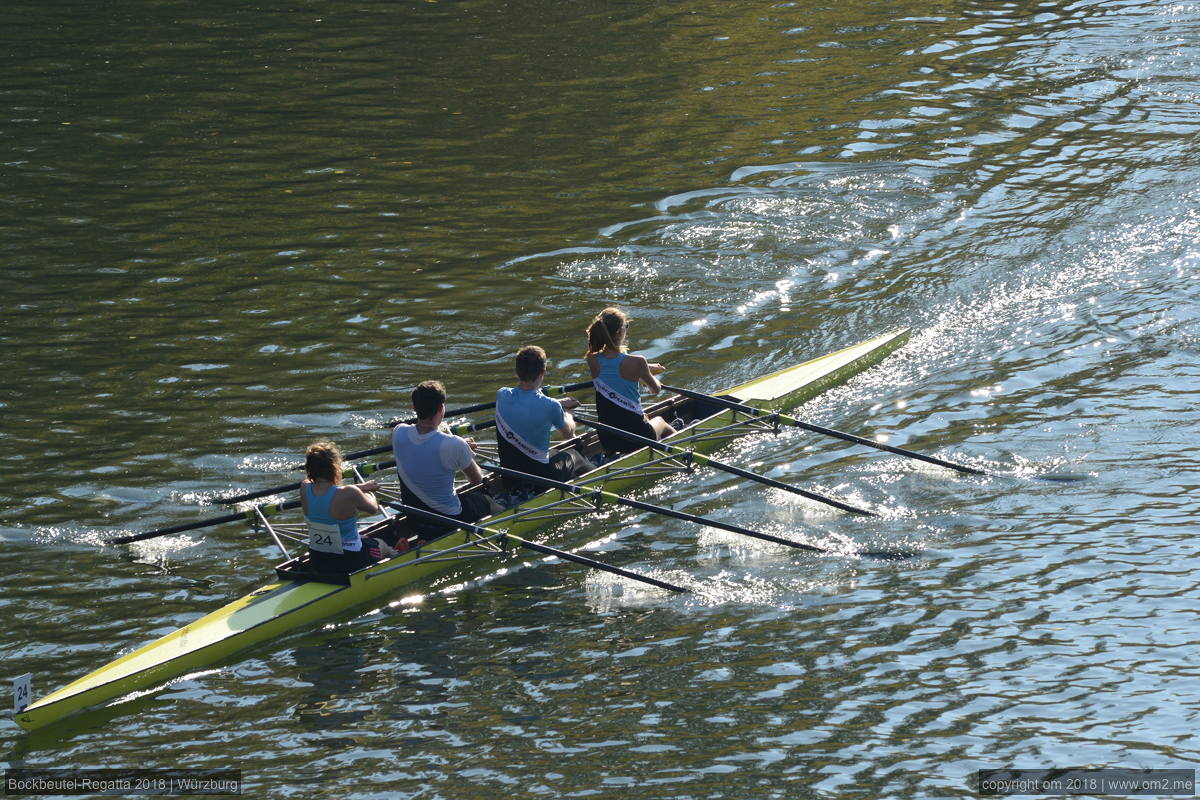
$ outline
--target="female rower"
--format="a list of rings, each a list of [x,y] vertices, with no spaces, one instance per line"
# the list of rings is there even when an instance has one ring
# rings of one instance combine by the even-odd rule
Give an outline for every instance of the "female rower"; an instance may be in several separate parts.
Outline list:
[[[616,307],[609,307],[596,316],[587,330],[588,342],[587,362],[594,381],[597,401],[597,417],[601,422],[647,438],[661,439],[674,433],[675,429],[662,418],[648,418],[643,409],[640,398],[640,384],[644,383],[652,393],[659,393],[662,387],[655,375],[665,370],[661,364],[648,362],[644,356],[626,353],[626,339],[630,318]],[[604,449],[612,454],[626,452],[639,448],[636,443],[602,430],[599,434]]]
[[[300,497],[309,533],[310,562],[316,571],[331,573],[349,573],[396,553],[386,543],[371,537],[359,537],[356,512],[379,513],[379,506],[372,494],[378,487],[376,481],[367,481],[357,485],[342,485],[343,457],[336,445],[330,442],[315,442],[307,448],[305,468],[307,477],[301,484]]]

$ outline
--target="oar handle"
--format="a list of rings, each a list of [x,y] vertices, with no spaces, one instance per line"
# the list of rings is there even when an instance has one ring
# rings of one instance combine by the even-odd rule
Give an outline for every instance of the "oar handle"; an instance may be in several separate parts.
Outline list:
[[[466,434],[496,427],[497,422],[493,419],[472,423],[464,423],[450,427],[450,432],[455,435],[462,436]]]
[[[498,474],[556,489],[573,494],[597,494],[612,497],[616,496],[595,488],[589,488],[505,467],[494,462],[484,460],[480,465],[485,469]]]

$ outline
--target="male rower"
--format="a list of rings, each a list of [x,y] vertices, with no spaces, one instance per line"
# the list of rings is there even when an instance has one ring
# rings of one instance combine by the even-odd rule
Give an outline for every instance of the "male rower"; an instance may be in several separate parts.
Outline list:
[[[496,396],[495,417],[501,467],[566,482],[589,469],[590,465],[577,449],[572,448],[551,452],[550,435],[556,431],[566,440],[574,436],[575,422],[569,410],[580,406],[579,400],[568,396],[555,401],[541,393],[546,371],[547,358],[543,348],[531,345],[520,348],[515,359],[515,371],[519,382],[516,387],[499,389]],[[545,487],[532,482],[516,480],[505,476],[505,485],[511,491],[541,490]]]
[[[475,441],[439,431],[445,412],[446,393],[443,385],[437,381],[424,381],[412,393],[412,404],[417,417],[416,425],[400,424],[395,427],[392,439],[403,504],[466,522],[473,522],[503,509],[481,489],[455,494],[454,480],[459,470],[466,476],[470,489],[483,482],[482,472],[474,459]],[[418,533],[435,536],[449,532],[447,527],[425,518],[410,518],[409,523]]]

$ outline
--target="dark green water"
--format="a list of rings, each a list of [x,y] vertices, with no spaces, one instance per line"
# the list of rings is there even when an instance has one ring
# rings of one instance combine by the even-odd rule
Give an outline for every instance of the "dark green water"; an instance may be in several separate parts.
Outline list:
[[[583,326],[610,302],[631,310],[633,347],[669,365],[671,382],[711,390],[908,324],[914,342],[885,365],[803,410],[811,420],[988,467],[1009,477],[967,478],[792,433],[733,445],[723,459],[892,510],[881,520],[846,519],[715,473],[667,481],[645,494],[655,502],[812,539],[919,547],[927,557],[901,565],[795,555],[632,512],[586,523],[603,559],[695,583],[695,598],[666,598],[553,562],[468,590],[335,619],[149,695],[29,736],[6,723],[0,741],[7,766],[242,768],[252,797],[515,797],[792,798],[973,797],[973,771],[990,766],[1188,768],[1200,763],[1200,592],[1193,525],[1200,258],[1197,6],[1182,2],[513,3],[483,1],[253,7],[233,3],[5,4],[0,10],[0,438],[8,463],[0,489],[4,676],[31,672],[42,694],[266,581],[278,553],[235,525],[122,549],[103,538],[215,515],[212,497],[292,480],[286,468],[312,439],[331,436],[351,450],[379,446],[417,381],[441,377],[457,405],[491,399],[519,345],[539,342],[552,354],[554,383],[582,379]],[[1075,484],[1036,480],[1056,472],[1088,476]]]

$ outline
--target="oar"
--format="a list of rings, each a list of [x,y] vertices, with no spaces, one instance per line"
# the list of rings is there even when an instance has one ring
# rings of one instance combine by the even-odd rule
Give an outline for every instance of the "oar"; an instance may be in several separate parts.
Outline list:
[[[290,484],[223,498],[218,498],[216,502],[223,505],[233,505],[242,502],[259,498],[296,490],[302,485],[300,482]]]
[[[529,541],[512,534],[494,529],[460,521],[450,517],[416,508],[401,503],[389,502],[386,505],[407,515],[420,517],[472,532],[478,535],[505,539],[509,542],[531,550],[645,583],[674,592],[684,593],[691,591],[686,588],[648,576],[545,545]]]
[[[649,448],[658,449],[668,453],[689,456],[696,464],[705,465],[775,488],[790,492],[855,514],[867,516],[879,516],[875,512],[846,503],[842,501],[761,475],[717,460],[699,453],[635,434],[600,422],[583,415],[576,414],[575,418],[586,425]]]
[[[347,461],[378,454],[392,450],[392,444],[388,444],[344,455],[343,459]],[[494,420],[471,424],[465,423],[450,427],[450,431],[457,435],[494,426]],[[465,409],[459,409],[452,412],[447,412],[446,416],[456,416],[473,411],[486,410],[495,406],[495,401],[491,403]],[[570,385],[563,387],[547,387],[555,393],[561,393],[572,390]],[[416,419],[398,422],[395,424],[415,424]],[[294,469],[303,469],[302,464]]]
[[[574,494],[596,496],[617,504],[758,539],[812,552],[826,553],[834,551],[748,528],[636,500],[598,489],[559,481],[506,468],[489,463],[482,465],[490,471]],[[916,553],[892,551],[855,551],[853,555],[889,560],[897,560],[915,557]]]
[[[986,475],[984,470],[882,443],[852,434],[810,423],[776,412],[769,412],[729,399],[671,386],[663,385],[664,389],[680,395],[705,402],[710,402],[754,416],[771,416],[783,424],[889,452],[969,474]]]
[[[296,490],[300,485],[299,481],[270,488],[216,499],[217,504],[230,505],[280,493]],[[451,432],[460,436],[467,433],[494,427],[495,421],[490,420],[476,423],[464,423],[450,428]],[[563,394],[592,386],[591,380],[557,387],[543,387],[542,392],[548,396]],[[391,450],[393,445],[389,444],[347,454],[342,457],[348,461],[380,454]],[[447,411],[446,416],[459,416],[465,414],[494,408],[496,402],[494,402]],[[391,422],[392,427],[397,424],[415,424],[415,419]],[[343,477],[350,477],[353,469],[348,467],[343,472]],[[292,469],[304,469],[301,464]]]
[[[286,483],[281,486],[273,486],[269,489],[261,489],[243,494],[237,494],[226,497],[218,497],[216,501],[225,507],[252,500],[286,492],[293,492],[300,488],[300,480],[293,483]],[[491,419],[481,422],[466,422],[451,427],[450,432],[458,436],[473,432],[496,427],[496,420]],[[388,461],[381,464],[350,466],[342,470],[342,478],[353,478],[356,469],[365,469],[367,475],[396,465],[396,461]],[[348,460],[352,457],[357,458],[367,455],[376,455],[390,451],[393,447],[389,444],[343,457]]]
[[[706,402],[710,402],[750,414],[761,416],[774,416],[783,424],[889,452],[940,466],[967,474],[992,475],[989,471],[875,441],[849,433],[806,422],[777,412],[769,412],[722,397],[704,394],[677,387],[663,385],[664,389],[677,394]],[[1077,475],[1061,474],[1034,475],[1037,479],[1054,482],[1073,482],[1085,479]]]
[[[592,387],[594,383],[590,380],[561,386],[543,386],[540,391],[547,396],[554,396]],[[464,415],[494,408],[496,404],[494,400],[490,402],[447,411],[444,416],[451,417]],[[397,418],[387,423],[384,428],[389,429],[401,424],[416,424],[416,418],[402,420]]]
[[[193,523],[184,524],[137,534],[114,538],[108,541],[113,544],[125,544],[191,530],[201,529],[235,521],[243,520],[254,522],[256,518],[255,509],[250,509],[246,511],[234,513]],[[261,507],[262,511],[269,515],[300,506],[301,502],[297,499],[278,504],[274,504]]]

